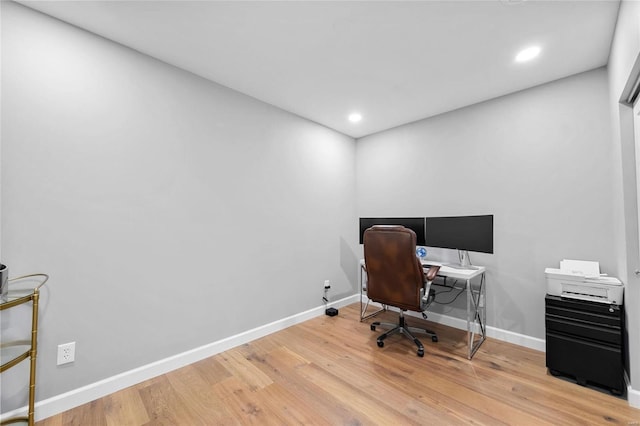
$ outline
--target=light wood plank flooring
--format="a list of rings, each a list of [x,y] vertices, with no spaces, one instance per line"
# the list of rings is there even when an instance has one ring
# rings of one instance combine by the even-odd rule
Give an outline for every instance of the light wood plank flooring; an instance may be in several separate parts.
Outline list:
[[[469,424],[492,425],[640,425],[640,410],[630,408],[626,400],[549,375],[546,370],[543,353],[491,339],[486,340],[471,362],[466,359],[465,332],[429,322],[428,326],[439,334],[439,343],[424,337],[425,358],[416,357],[414,342],[399,335],[388,338],[384,348],[377,348],[376,339],[381,330],[371,331],[369,324],[373,319],[360,323],[358,313],[359,305],[355,304],[341,309],[338,317],[319,317],[121,391],[37,423],[41,426],[82,425],[227,425],[242,424],[277,425],[300,424],[327,425],[446,425]],[[375,318],[395,322],[397,315],[389,312]],[[425,322],[411,317],[406,320],[412,325],[419,325]]]

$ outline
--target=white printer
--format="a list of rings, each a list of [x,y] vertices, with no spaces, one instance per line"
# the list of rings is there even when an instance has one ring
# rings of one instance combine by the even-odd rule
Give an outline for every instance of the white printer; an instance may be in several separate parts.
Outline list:
[[[547,283],[547,294],[568,298],[578,299],[618,305],[623,303],[623,284],[619,279],[600,274],[599,263],[597,262],[570,260],[564,260],[560,262],[560,268],[546,268],[545,272]]]

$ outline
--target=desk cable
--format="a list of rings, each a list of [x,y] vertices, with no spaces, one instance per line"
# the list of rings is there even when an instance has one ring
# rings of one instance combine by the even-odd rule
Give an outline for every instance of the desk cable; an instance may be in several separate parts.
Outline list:
[[[458,280],[456,279],[450,286],[445,284],[440,285],[436,283],[436,285],[445,287],[448,289],[442,291],[436,292],[436,294],[433,302],[442,305],[446,305],[454,303],[461,294],[465,291],[465,287],[461,287],[458,292],[453,298],[452,300],[444,302],[438,301],[437,299],[440,294],[449,293],[451,293],[455,288],[455,284],[456,284]]]

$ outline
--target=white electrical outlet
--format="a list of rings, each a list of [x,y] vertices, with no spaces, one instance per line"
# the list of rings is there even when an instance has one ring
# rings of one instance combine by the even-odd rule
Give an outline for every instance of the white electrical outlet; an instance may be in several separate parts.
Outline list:
[[[325,290],[329,289],[330,287],[330,280],[325,280],[324,282],[324,286]]]
[[[66,343],[58,345],[57,360],[57,365],[61,365],[69,363],[74,362],[75,358],[75,342]]]

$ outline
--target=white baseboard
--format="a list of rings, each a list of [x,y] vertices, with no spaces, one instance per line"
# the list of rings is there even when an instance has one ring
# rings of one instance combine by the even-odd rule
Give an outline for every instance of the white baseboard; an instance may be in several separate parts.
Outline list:
[[[543,352],[546,350],[545,344],[545,340],[490,326],[486,326],[486,331],[487,337],[494,338],[498,340],[514,344]],[[466,319],[462,319],[435,313],[428,313],[429,320],[437,323],[464,330],[467,329]],[[417,316],[422,317],[419,313]]]
[[[546,349],[545,344],[545,340],[489,326],[486,326],[486,332],[488,337],[536,350],[544,352]],[[428,312],[428,319],[436,323],[463,330],[467,330],[467,324],[466,319],[458,318],[431,312]],[[406,315],[422,318],[420,313],[408,311]],[[372,306],[380,306],[379,304],[371,303]]]
[[[115,392],[201,360],[305,321],[324,314],[325,306],[323,305],[224,339],[146,365],[44,400],[35,404],[35,412],[36,422],[87,403]],[[356,294],[331,303],[330,305],[337,308],[357,302],[359,298]],[[27,406],[0,415],[0,421],[14,417],[27,415]]]
[[[633,389],[630,385],[627,388],[627,400],[629,404],[631,407],[640,409],[640,390],[637,390]]]
[[[487,326],[487,336],[493,338],[535,350],[542,352],[546,352],[546,340],[513,332],[494,327]]]

